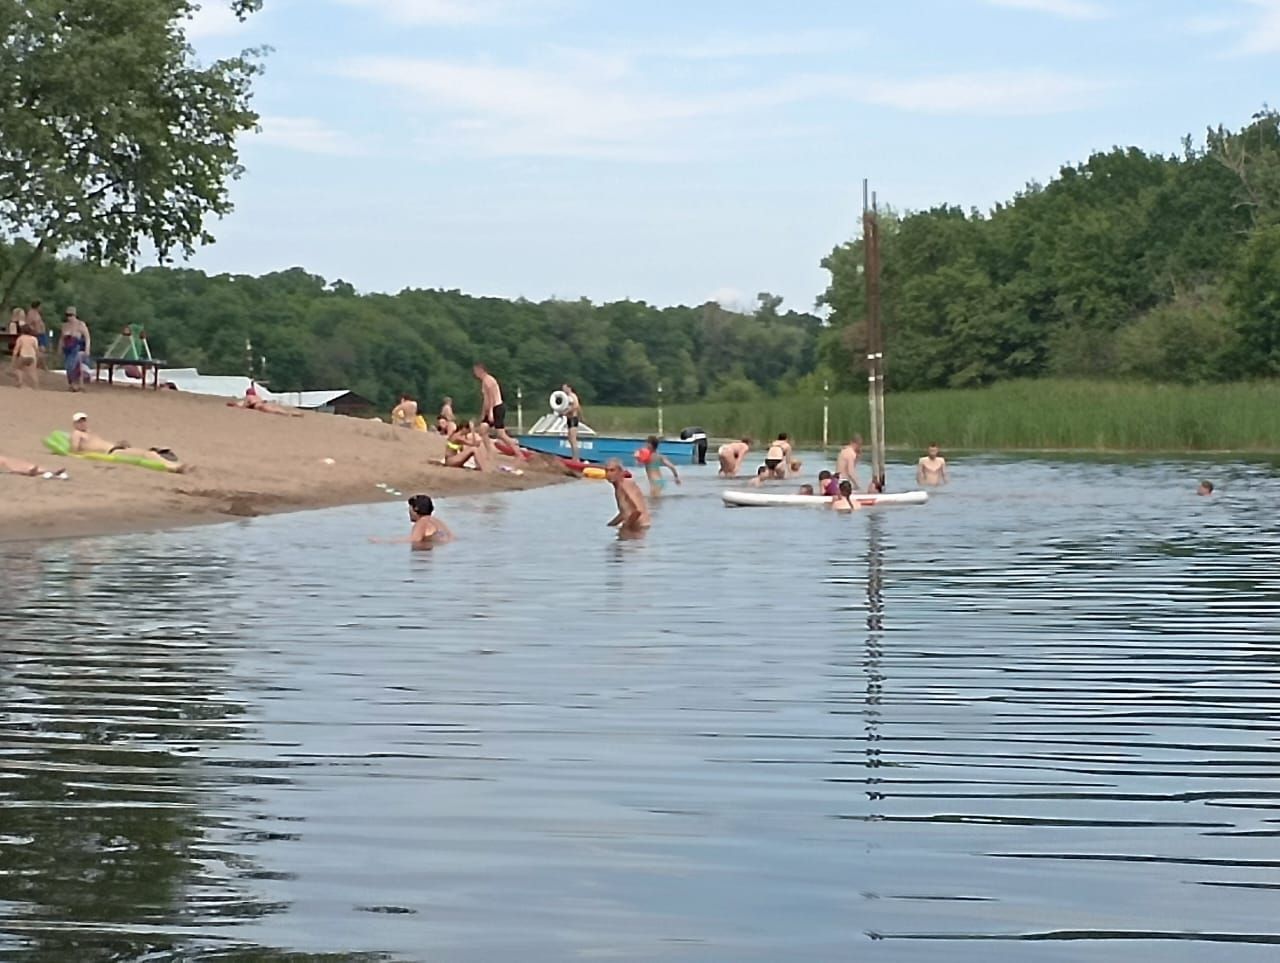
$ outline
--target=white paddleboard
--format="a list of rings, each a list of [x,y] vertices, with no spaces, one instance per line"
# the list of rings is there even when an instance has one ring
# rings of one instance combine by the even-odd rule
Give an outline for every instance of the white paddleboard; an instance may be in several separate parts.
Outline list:
[[[782,506],[827,507],[831,501],[830,497],[815,495],[782,494],[758,491],[725,490],[721,497],[728,507],[767,507]],[[924,490],[900,493],[868,494],[856,494],[852,497],[862,506],[923,504],[930,498]]]

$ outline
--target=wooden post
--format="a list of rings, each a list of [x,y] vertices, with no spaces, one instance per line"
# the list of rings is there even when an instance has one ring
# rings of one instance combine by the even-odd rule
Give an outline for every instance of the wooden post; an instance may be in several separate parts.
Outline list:
[[[523,411],[522,400],[523,396],[522,391],[522,386],[517,386],[517,429],[520,434],[524,433]]]
[[[829,383],[824,380],[823,420],[822,435],[822,448],[825,453],[829,446]]]
[[[866,325],[868,388],[872,474],[872,483],[883,492],[885,484],[884,372],[884,347],[881,317],[880,278],[880,255],[877,211],[873,195],[868,195],[868,182],[863,180],[863,205],[864,278],[866,301]]]
[[[660,380],[657,385],[657,397],[658,401],[657,412],[657,434],[660,439],[664,434],[664,421],[662,397],[663,397],[663,387]]]

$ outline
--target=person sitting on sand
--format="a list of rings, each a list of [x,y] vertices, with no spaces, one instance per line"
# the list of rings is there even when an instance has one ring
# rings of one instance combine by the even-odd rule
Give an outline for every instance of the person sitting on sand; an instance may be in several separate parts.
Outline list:
[[[830,504],[831,509],[842,512],[851,512],[861,510],[862,506],[857,500],[852,498],[854,491],[852,483],[846,479],[842,479],[839,483],[839,493],[832,497]]]
[[[418,415],[418,403],[406,393],[400,392],[398,404],[391,410],[391,424],[397,427],[414,428],[416,424]]]
[[[1209,480],[1202,480],[1199,484],[1197,490],[1197,495],[1202,496],[1211,496],[1215,489],[1214,483]]]
[[[235,406],[264,413],[295,417],[302,417],[301,411],[264,400],[257,393],[255,387],[251,384],[247,390],[243,399],[232,403]]]
[[[605,466],[605,477],[614,488],[617,513],[607,524],[611,527],[618,527],[620,535],[636,534],[651,526],[651,520],[645,499],[638,485],[627,475],[618,459],[610,459]]]
[[[37,367],[40,349],[38,340],[24,321],[14,342],[12,352],[13,372],[19,389],[25,385],[35,389],[39,387]]]
[[[48,470],[32,462],[0,456],[0,472],[30,477],[42,477],[46,479],[55,479],[64,480],[69,477],[65,469]]]
[[[949,483],[949,477],[946,459],[940,456],[940,450],[937,442],[930,442],[927,448],[927,454],[918,460],[916,475],[917,484],[937,487]]]
[[[718,450],[719,470],[719,477],[730,478],[736,477],[743,461],[751,448],[751,437],[744,437],[738,440],[721,445]]]
[[[444,396],[436,422],[436,428],[439,433],[446,436],[451,434],[457,429],[457,422],[453,407],[453,402],[451,396]]]
[[[409,516],[412,526],[410,534],[406,537],[389,539],[371,538],[371,542],[382,544],[408,543],[415,549],[427,549],[454,540],[454,535],[445,523],[434,516],[434,503],[430,496],[425,494],[417,494],[407,499]]]
[[[468,462],[474,461],[475,467],[482,471],[487,471],[491,468],[483,434],[474,430],[469,422],[463,421],[448,438],[448,449],[443,463],[449,467],[465,467]]]
[[[70,451],[74,453],[119,454],[163,463],[166,470],[172,473],[187,473],[191,468],[177,459],[170,450],[156,448],[144,449],[132,447],[126,442],[111,443],[90,431],[88,423],[88,416],[83,412],[76,412],[73,417],[73,429],[70,440]]]

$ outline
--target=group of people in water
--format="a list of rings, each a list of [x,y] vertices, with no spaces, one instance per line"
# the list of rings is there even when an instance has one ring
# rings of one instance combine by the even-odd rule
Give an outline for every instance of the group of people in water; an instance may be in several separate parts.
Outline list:
[[[862,437],[855,434],[839,453],[835,472],[824,470],[819,473],[817,486],[806,484],[800,486],[799,495],[828,495],[838,502],[843,482],[848,484],[850,495],[859,490],[858,467],[862,451]],[[804,463],[794,457],[792,442],[784,431],[769,443],[763,460],[749,484],[758,487],[770,481],[791,479],[799,475]],[[916,480],[918,484],[937,487],[949,481],[948,467],[937,443],[930,441],[926,454],[917,461]],[[736,478],[752,448],[752,438],[744,437],[719,446],[718,450],[719,476],[723,478]],[[879,484],[873,479],[867,487],[867,493],[879,492]]]

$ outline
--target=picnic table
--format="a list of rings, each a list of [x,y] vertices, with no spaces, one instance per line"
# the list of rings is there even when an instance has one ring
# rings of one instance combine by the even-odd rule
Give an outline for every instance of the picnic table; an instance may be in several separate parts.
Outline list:
[[[152,372],[153,390],[158,390],[159,384],[159,369],[168,363],[159,359],[115,358],[102,357],[95,360],[95,382],[100,382],[105,369],[108,387],[113,384],[114,371],[118,367],[128,368],[133,367],[141,370],[140,388],[146,389],[148,372]]]

